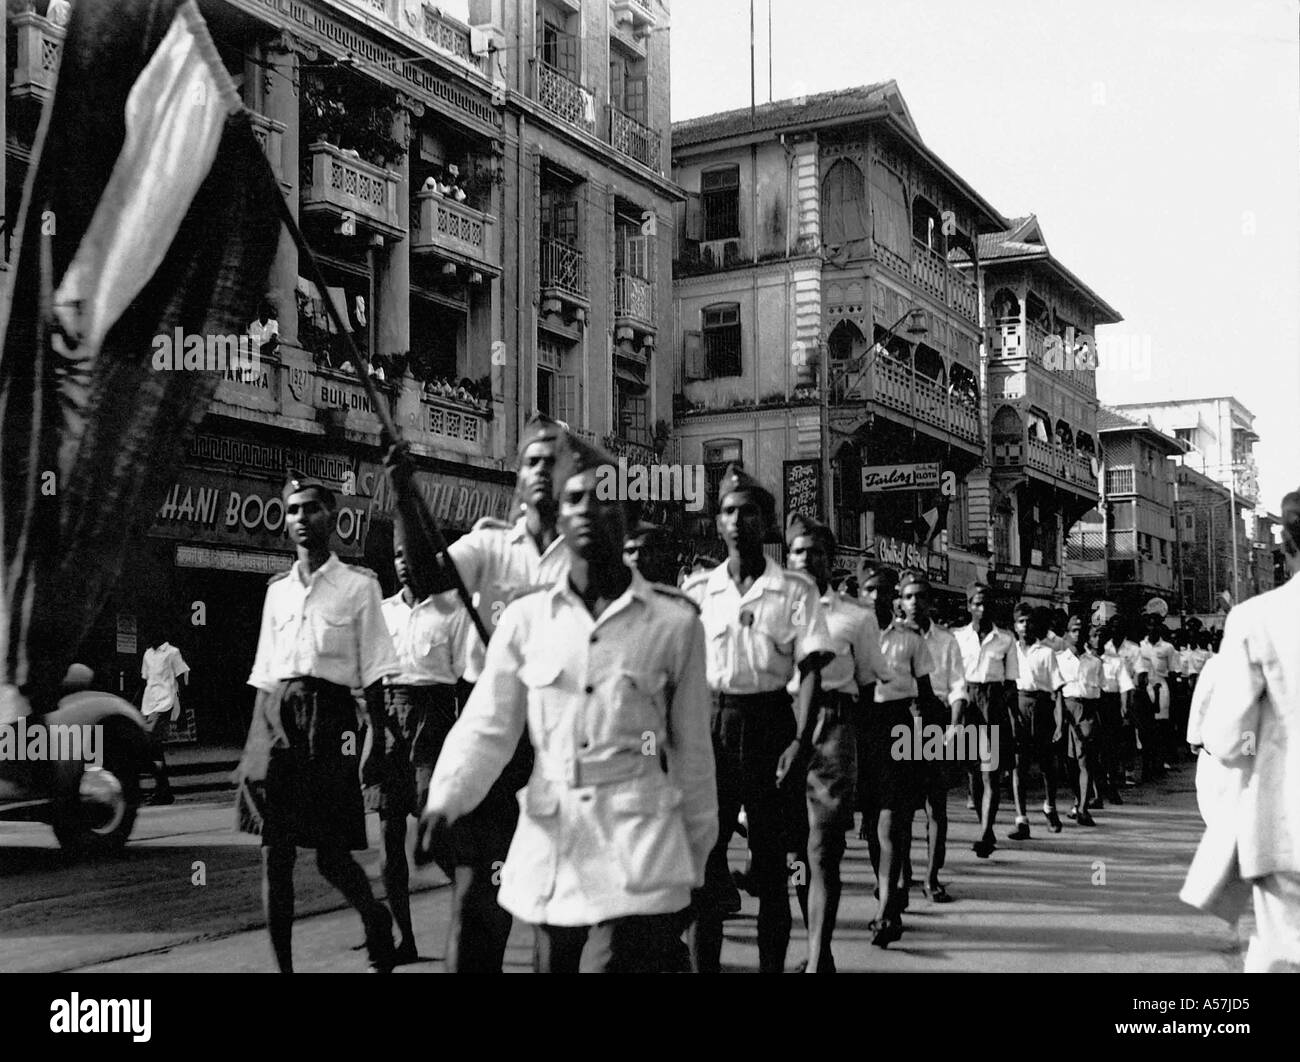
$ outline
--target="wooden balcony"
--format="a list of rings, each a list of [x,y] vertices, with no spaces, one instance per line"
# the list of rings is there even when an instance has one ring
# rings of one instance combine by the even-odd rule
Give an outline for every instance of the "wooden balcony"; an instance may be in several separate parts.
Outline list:
[[[1056,379],[1067,381],[1092,397],[1096,394],[1095,371],[1066,368],[1048,369],[1045,360],[1045,351],[1048,334],[1039,326],[1031,322],[1023,325],[1018,320],[999,320],[989,328],[989,345],[991,357],[998,359],[1025,358]]]
[[[283,184],[285,175],[283,137],[286,130],[285,124],[249,110],[249,116],[254,136],[258,141],[267,157],[277,180]]]
[[[611,105],[609,109],[609,142],[616,150],[657,173],[661,172],[662,149],[660,133],[642,124]]]
[[[400,239],[406,234],[406,225],[398,204],[399,179],[397,174],[343,153],[338,147],[319,140],[308,147],[311,166],[311,184],[303,188],[301,202],[304,213],[325,215],[343,222],[352,220],[392,239]]]
[[[16,54],[10,90],[14,99],[30,98],[42,103],[53,93],[66,34],[65,29],[52,23],[33,11],[24,11],[10,18],[10,31],[15,38]]]
[[[536,77],[535,94],[537,102],[544,108],[562,119],[592,135],[596,134],[596,116],[594,98],[591,92],[544,62],[538,61],[536,65]]]
[[[944,257],[921,241],[913,238],[909,260],[873,238],[871,244],[873,258],[934,300],[948,307],[973,324],[979,324],[978,296],[976,287],[961,271],[950,265]]]
[[[994,467],[1012,469],[1022,467],[1057,485],[1068,485],[1091,497],[1098,493],[1098,482],[1088,455],[1045,442],[1031,434],[1021,445],[997,444],[994,448]]]
[[[501,272],[495,217],[472,209],[435,191],[417,192],[417,209],[413,214],[418,227],[411,235],[411,253],[435,256],[497,277]]]
[[[936,381],[886,356],[881,356],[875,360],[858,385],[843,397],[842,402],[866,401],[972,444],[978,445],[981,437],[980,421],[977,409],[962,402]]]

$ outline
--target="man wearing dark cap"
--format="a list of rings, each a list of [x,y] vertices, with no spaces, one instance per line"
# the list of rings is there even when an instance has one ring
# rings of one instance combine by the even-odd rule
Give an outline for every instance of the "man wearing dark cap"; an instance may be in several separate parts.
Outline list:
[[[572,553],[568,571],[555,585],[524,595],[504,609],[479,680],[438,761],[421,827],[421,845],[480,801],[526,731],[537,755],[521,801],[524,810],[501,872],[501,903],[509,912],[536,926],[535,965],[538,972],[663,972],[673,967],[691,890],[701,885],[718,826],[703,633],[695,606],[677,590],[648,583],[621,559],[626,527],[622,504],[598,489],[602,469],[615,467],[613,459],[572,438],[562,447],[554,473],[560,527]]]
[[[494,630],[506,605],[515,597],[536,587],[555,586],[567,576],[570,559],[568,546],[557,527],[557,510],[552,479],[558,448],[566,434],[559,424],[539,413],[525,426],[520,440],[516,493],[523,503],[523,514],[512,524],[486,517],[447,550],[469,592],[478,597],[478,609],[490,634]],[[452,865],[442,867],[453,878],[452,917],[446,967],[451,972],[501,972],[512,918],[496,902],[501,862],[505,859],[519,814],[516,794],[530,774],[531,745],[520,740],[517,753],[486,797],[458,822],[451,835],[450,852],[443,855]],[[434,593],[453,588],[448,573],[439,572],[429,579]]]
[[[709,859],[705,885],[700,896],[692,946],[696,972],[719,972],[725,897],[729,875],[727,851],[741,805],[746,807],[754,889],[760,897],[757,930],[760,972],[783,973],[791,926],[786,859],[789,795],[777,787],[811,743],[812,705],[816,672],[833,654],[816,583],[805,574],[787,571],[763,554],[762,545],[776,512],[773,496],[734,464],[721,479],[716,527],[727,549],[726,563],[688,578],[682,588],[701,609],[708,653],[708,683],[714,694],[713,735],[718,781],[719,835]],[[793,714],[786,686],[797,671],[803,677]]]
[[[316,848],[318,869],[362,916],[371,970],[390,973],[394,960],[391,917],[373,895],[366,875],[348,851],[367,848],[364,812],[356,765],[357,721],[351,689],[364,689],[372,736],[383,731],[384,709],[382,679],[399,671],[382,613],[379,583],[372,571],[343,564],[329,546],[336,519],[335,496],[326,486],[293,475],[283,491],[286,530],[298,553],[291,570],[270,579],[250,683],[259,691],[240,772],[239,808],[241,828],[261,835],[264,861],[264,904],[273,950],[280,972],[292,972],[293,872],[297,847]],[[370,740],[362,768],[362,780],[376,784],[383,775],[384,742]]]
[[[845,849],[844,833],[852,822],[857,771],[857,718],[871,702],[876,683],[885,677],[885,666],[880,654],[880,631],[871,612],[830,588],[829,566],[836,544],[830,529],[798,513],[787,520],[788,565],[792,571],[804,572],[817,583],[835,658],[822,668],[816,707],[819,713],[813,734],[805,791],[807,838],[802,861],[808,868],[808,883],[795,887],[805,914],[809,952],[805,973],[835,973],[831,944],[841,893],[840,865]],[[800,679],[793,675],[787,690],[797,696]]]

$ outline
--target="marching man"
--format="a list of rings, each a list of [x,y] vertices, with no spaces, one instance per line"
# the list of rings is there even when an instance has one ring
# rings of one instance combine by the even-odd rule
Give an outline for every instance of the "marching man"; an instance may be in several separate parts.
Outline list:
[[[598,470],[615,462],[578,440],[567,440],[555,466],[559,525],[572,554],[569,573],[554,586],[527,594],[505,608],[487,653],[482,674],[437,763],[421,828],[422,848],[481,801],[510,759],[526,727],[535,751],[534,767],[521,800],[523,810],[501,874],[500,902],[507,911],[537,927],[535,961],[537,972],[663,972],[673,966],[682,913],[701,883],[718,824],[702,629],[696,610],[678,591],[648,583],[622,561],[626,524],[621,502],[598,497]]]

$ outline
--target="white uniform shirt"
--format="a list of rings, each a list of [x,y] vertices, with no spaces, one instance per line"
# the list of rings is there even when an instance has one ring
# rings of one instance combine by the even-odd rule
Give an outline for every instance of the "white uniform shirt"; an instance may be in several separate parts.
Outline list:
[[[537,754],[532,775],[521,795],[522,812],[501,876],[499,903],[525,922],[580,927],[623,916],[676,912],[689,905],[692,888],[702,885],[706,859],[718,835],[717,803],[703,632],[694,607],[674,590],[653,587],[634,572],[630,588],[595,620],[566,580],[551,589],[528,594],[506,608],[487,652],[483,674],[444,746],[431,783],[427,808],[457,818],[478,805],[511,757],[526,725]]]
[[[178,649],[164,641],[159,647],[146,649],[142,658],[141,676],[145,683],[141,706],[142,715],[148,716],[162,712],[176,713],[180,708],[178,679],[190,670]]]
[[[765,569],[743,596],[729,574],[726,562],[709,571],[697,573],[686,580],[681,590],[699,605],[706,639],[708,683],[711,689],[732,694],[752,694],[781,690],[792,678],[797,664],[811,654],[834,651],[815,581],[802,573],[788,571],[767,557]]]
[[[1079,655],[1072,649],[1068,648],[1056,653],[1056,660],[1059,671],[1064,681],[1063,696],[1071,698],[1090,700],[1099,698],[1102,691],[1103,664],[1100,658],[1090,653]]]
[[[1047,645],[1041,642],[1036,642],[1026,648],[1017,639],[1016,646],[1019,674],[1017,681],[1017,688],[1022,691],[1055,692],[1063,687],[1064,679],[1057,664],[1055,652]]]
[[[920,633],[899,621],[890,624],[881,634],[881,651],[890,673],[889,680],[876,684],[875,703],[879,704],[897,700],[915,698],[918,694],[917,678],[929,676],[933,672],[934,666],[927,643]]]
[[[1197,648],[1188,651],[1188,661],[1187,674],[1190,676],[1198,676],[1204,669],[1212,654],[1206,649]]]
[[[561,582],[568,574],[572,556],[562,535],[553,540],[544,552],[539,552],[532,536],[528,533],[526,517],[521,516],[512,526],[490,518],[479,521],[471,531],[450,545],[448,550],[469,592],[477,597],[477,608],[490,635],[495,628],[504,608],[514,597],[538,586],[549,587]]]
[[[935,695],[951,706],[968,697],[967,693],[964,660],[956,635],[951,631],[932,622],[928,630],[922,633],[933,664],[933,670],[930,675],[931,684]]]
[[[1147,637],[1140,642],[1139,649],[1150,673],[1149,683],[1160,684],[1167,682],[1170,674],[1177,670],[1178,652],[1171,643],[1164,639],[1154,645]]]
[[[821,687],[826,692],[844,692],[857,696],[864,687],[885,680],[889,674],[880,650],[880,631],[873,611],[832,589],[820,597],[835,658],[821,670]],[[793,697],[797,693],[802,679],[796,670],[786,687]]]
[[[1107,693],[1126,693],[1135,689],[1136,685],[1130,661],[1121,647],[1118,651],[1112,642],[1107,641],[1102,644],[1100,659],[1102,666],[1101,691]]]
[[[256,653],[248,684],[272,692],[279,681],[297,677],[313,677],[353,689],[364,688],[400,670],[383,616],[379,581],[372,572],[346,565],[332,552],[327,561],[312,573],[305,585],[301,577],[301,562],[296,561],[290,571],[272,579],[267,590]]]
[[[400,591],[382,603],[384,618],[401,670],[385,682],[394,684],[415,685],[453,684],[463,676],[467,660],[469,639],[478,640],[468,614],[454,591],[433,595],[410,606]]]
[[[1150,674],[1150,663],[1138,645],[1126,638],[1122,643],[1119,651],[1125,658],[1135,679],[1142,674]]]
[[[1019,662],[1014,635],[994,626],[981,638],[977,627],[973,623],[953,630],[965,668],[965,678],[968,683],[997,683],[1019,680]]]

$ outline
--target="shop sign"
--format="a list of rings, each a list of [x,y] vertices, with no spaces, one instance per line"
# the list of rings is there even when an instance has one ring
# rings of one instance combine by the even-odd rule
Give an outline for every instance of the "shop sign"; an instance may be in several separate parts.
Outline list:
[[[876,466],[863,466],[862,471],[862,491],[870,493],[884,493],[896,491],[938,489],[940,485],[940,463],[935,462]]]
[[[907,541],[885,536],[878,536],[873,544],[872,551],[879,562],[901,569],[908,568],[926,572],[931,581],[947,583],[948,568],[946,555],[934,552],[926,548]]]
[[[510,504],[514,493],[513,486],[451,474],[435,473],[421,470],[415,473],[413,482],[435,520],[446,529],[469,530],[483,516],[507,521],[511,518]],[[395,508],[395,498],[391,490],[389,479],[382,466],[362,461],[358,475],[358,491],[372,500],[374,513],[390,516]]]

